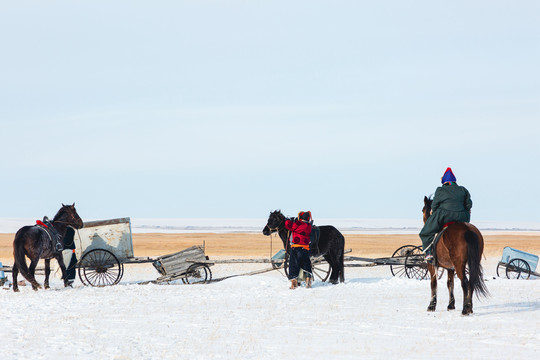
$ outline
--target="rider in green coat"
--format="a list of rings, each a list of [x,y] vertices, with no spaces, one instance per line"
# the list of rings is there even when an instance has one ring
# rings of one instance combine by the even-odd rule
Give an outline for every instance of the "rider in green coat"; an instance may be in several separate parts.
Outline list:
[[[472,205],[470,194],[465,187],[457,185],[456,180],[451,168],[447,168],[441,180],[443,185],[437,188],[433,200],[431,207],[432,214],[427,220],[419,235],[422,241],[422,245],[428,261],[432,260],[431,248],[426,249],[432,242],[436,234],[441,231],[444,225],[451,222],[469,222]]]

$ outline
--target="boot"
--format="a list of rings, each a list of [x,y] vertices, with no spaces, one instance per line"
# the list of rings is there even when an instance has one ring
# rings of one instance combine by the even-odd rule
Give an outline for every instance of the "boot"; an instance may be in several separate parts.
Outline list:
[[[305,281],[306,283],[306,288],[311,288],[312,283],[312,279],[311,277],[307,277]]]
[[[291,283],[290,289],[296,289],[298,287],[298,283],[297,279],[293,279],[292,278]]]

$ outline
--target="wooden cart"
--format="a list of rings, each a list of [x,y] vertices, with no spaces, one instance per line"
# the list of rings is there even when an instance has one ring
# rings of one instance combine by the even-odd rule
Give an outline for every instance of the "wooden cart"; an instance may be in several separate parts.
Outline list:
[[[532,254],[509,247],[504,247],[501,260],[498,264],[496,269],[497,275],[501,277],[504,273],[508,279],[529,279],[531,275],[538,277],[540,277],[540,274],[536,272],[536,269],[539,259],[537,255]]]

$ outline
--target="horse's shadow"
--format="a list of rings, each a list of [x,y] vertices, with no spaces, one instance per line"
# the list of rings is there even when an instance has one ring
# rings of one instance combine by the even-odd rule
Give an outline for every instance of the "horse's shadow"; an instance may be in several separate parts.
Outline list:
[[[364,284],[370,284],[377,283],[388,279],[384,278],[353,278],[347,280],[346,283],[351,284],[359,283]]]
[[[493,305],[482,306],[478,306],[478,310],[480,310],[483,312],[476,312],[474,316],[484,316],[489,315],[489,316],[508,313],[518,313],[523,312],[536,311],[540,310],[540,299],[539,301],[510,303]]]

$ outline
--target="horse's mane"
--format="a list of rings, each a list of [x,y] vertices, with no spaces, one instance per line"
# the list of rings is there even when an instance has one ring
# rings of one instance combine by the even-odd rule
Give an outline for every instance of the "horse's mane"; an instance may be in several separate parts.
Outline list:
[[[62,204],[62,206],[58,211],[55,216],[54,215],[53,221],[56,221],[60,219],[63,214],[68,212],[69,210],[69,208],[73,208],[74,207],[74,203],[73,205],[66,205]]]
[[[271,212],[270,211],[270,215],[280,215],[284,216],[280,209],[276,209],[278,210],[275,210]]]

